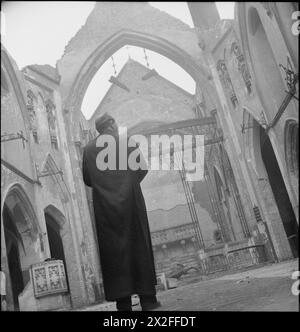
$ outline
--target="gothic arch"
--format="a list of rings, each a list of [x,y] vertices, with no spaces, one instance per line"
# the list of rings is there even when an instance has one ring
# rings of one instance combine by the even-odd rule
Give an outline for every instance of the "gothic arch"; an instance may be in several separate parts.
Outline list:
[[[39,91],[38,94],[37,99],[39,97],[42,103],[43,107],[45,107],[46,103],[45,102],[45,98],[43,94]]]
[[[63,229],[64,225],[65,225],[66,219],[63,213],[56,207],[52,204],[51,204],[44,208],[44,213],[49,215],[55,220],[58,225],[60,229]]]
[[[1,208],[1,230],[3,230],[3,244],[1,241],[1,248],[3,255],[3,263],[1,262],[2,269],[7,276],[7,301],[9,310],[18,310],[19,306],[18,297],[24,289],[27,282],[26,275],[28,276],[30,265],[39,259],[39,254],[35,245],[40,244],[42,252],[42,233],[33,207],[21,184],[15,183],[8,188],[3,200]]]
[[[63,178],[63,174],[64,173],[60,174],[58,172],[62,171],[61,170],[57,165],[54,159],[50,153],[48,153],[43,164],[42,163],[41,172],[48,172],[55,173],[57,174],[51,175],[52,179],[57,186],[59,190],[59,196],[63,203],[67,203],[69,200],[69,195],[70,195],[68,186]]]
[[[261,124],[258,118],[256,117],[255,112],[251,112],[248,108],[243,107],[244,114],[243,115],[243,123],[245,127],[244,130],[244,153],[247,161],[252,163],[254,171],[259,179],[262,179],[266,177],[266,172],[263,163],[260,150],[260,128]]]
[[[201,84],[207,95],[212,101],[217,99],[212,94],[213,90],[208,88],[213,84],[210,81],[210,77],[207,71],[205,71],[201,65],[197,64],[196,60],[184,50],[165,39],[145,33],[134,31],[124,29],[109,37],[92,52],[81,67],[65,100],[64,108],[67,110],[79,110],[81,106],[84,95],[91,81],[98,70],[107,59],[119,49],[127,44],[146,48],[163,55],[172,60],[185,70],[197,82]]]
[[[27,216],[26,221],[27,222],[31,225],[32,230],[33,230],[35,235],[39,234],[40,228],[36,214],[30,200],[26,194],[25,191],[22,186],[18,183],[13,183],[7,190],[2,201],[1,211],[2,211],[5,203],[10,196],[14,196],[21,204],[21,209],[23,213]]]
[[[288,200],[288,195],[286,194],[282,199],[278,198],[278,193],[286,191],[285,185],[282,179],[280,180],[281,176],[278,165],[274,165],[277,163],[275,155],[272,157],[272,144],[263,127],[251,114],[247,112],[249,129],[245,132],[246,138],[245,151],[248,161],[252,163],[252,172],[253,170],[255,175],[253,178],[257,191],[259,202],[262,209],[262,213],[263,217],[269,225],[272,236],[272,241],[274,241],[275,249],[276,253],[281,260],[284,256],[289,257],[289,252],[283,252],[282,247],[287,246],[286,242],[290,235],[287,231],[287,238],[278,235],[278,230],[279,228],[284,235],[285,231],[285,225],[291,216],[294,228],[296,221],[294,222],[295,217],[294,215],[293,208]],[[268,159],[272,160],[272,167],[278,174],[274,177],[270,171],[270,162],[268,163]],[[284,213],[289,214],[289,217],[283,217]],[[291,250],[295,246],[291,243]],[[273,226],[277,230],[273,231]]]
[[[249,72],[254,82],[253,88],[258,96],[263,107],[267,121],[270,122],[274,117],[286,95],[288,89],[285,72],[279,65],[288,66],[287,62],[290,64],[293,71],[296,65],[292,61],[285,41],[280,33],[278,25],[274,19],[269,16],[262,2],[255,2],[247,3],[243,2],[236,5],[236,13],[241,44],[246,61],[249,65]],[[282,118],[287,114],[297,114],[296,102],[292,99],[286,109],[285,113]],[[283,130],[283,122],[280,122],[277,129]],[[277,45],[274,45],[274,38],[277,38]]]
[[[23,120],[25,128],[27,129],[25,134],[29,140],[28,134],[29,135],[30,122],[29,115],[27,111],[25,95],[25,92],[22,87],[23,85],[19,76],[18,69],[16,65],[13,62],[11,58],[5,48],[1,45],[1,83],[3,78],[5,83],[6,81],[6,86],[10,92],[12,87],[12,89],[16,96],[17,103],[18,103]]]

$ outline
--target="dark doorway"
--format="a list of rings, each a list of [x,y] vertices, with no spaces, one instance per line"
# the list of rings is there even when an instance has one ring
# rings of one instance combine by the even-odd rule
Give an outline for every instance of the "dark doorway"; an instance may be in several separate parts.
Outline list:
[[[58,223],[56,221],[50,214],[46,213],[45,214],[46,225],[47,231],[50,250],[51,258],[55,259],[62,260],[64,264],[66,274],[66,278],[68,287],[69,289],[69,286],[67,270],[64,251],[63,244],[60,233],[60,227]]]
[[[65,264],[65,257],[64,252],[63,245],[60,234],[60,230],[59,226],[52,216],[48,215],[50,214],[45,213],[46,225],[48,237],[49,244],[50,248],[51,258],[59,259],[64,261]]]
[[[289,241],[290,247],[294,257],[298,257],[298,245],[299,241],[298,234],[298,225],[286,188],[274,151],[268,135],[266,135],[265,130],[260,126],[260,132],[261,152],[262,158],[267,172],[274,197],[282,220],[287,237]]]
[[[13,298],[14,311],[19,311],[19,303],[18,298],[19,294],[23,291],[24,287],[24,283],[21,266],[19,252],[19,247],[23,247],[21,237],[18,231],[10,211],[8,207],[4,203],[3,216],[4,228],[5,238],[7,253],[9,272],[10,279]]]

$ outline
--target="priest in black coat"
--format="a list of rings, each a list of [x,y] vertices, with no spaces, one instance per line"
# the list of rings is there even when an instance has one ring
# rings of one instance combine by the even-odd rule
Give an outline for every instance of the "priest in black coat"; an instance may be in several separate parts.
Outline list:
[[[115,120],[106,113],[94,122],[99,135],[112,135],[116,142],[116,149],[108,153],[116,153],[116,170],[108,169],[99,171],[99,161],[97,157],[100,151],[108,147],[96,147],[97,137],[88,143],[84,149],[83,156],[83,180],[87,186],[92,187],[93,195],[93,203],[99,250],[105,297],[107,301],[117,301],[117,310],[132,310],[131,303],[131,295],[139,295],[142,310],[151,310],[161,305],[156,298],[156,292],[155,285],[157,284],[154,261],[149,226],[144,198],[141,190],[140,183],[149,171],[141,169],[131,170],[128,166],[126,170],[119,169],[119,152],[120,138]],[[128,157],[134,148],[127,148]]]

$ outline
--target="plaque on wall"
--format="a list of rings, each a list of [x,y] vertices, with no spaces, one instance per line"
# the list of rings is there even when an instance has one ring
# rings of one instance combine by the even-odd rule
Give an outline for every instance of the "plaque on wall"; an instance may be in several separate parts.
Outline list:
[[[62,260],[51,260],[32,265],[31,270],[34,293],[35,297],[38,298],[49,295],[68,292],[68,289],[64,265]]]

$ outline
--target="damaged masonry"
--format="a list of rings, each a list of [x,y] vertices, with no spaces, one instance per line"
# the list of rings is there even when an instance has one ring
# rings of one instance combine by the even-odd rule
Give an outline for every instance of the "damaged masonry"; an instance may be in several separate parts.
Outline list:
[[[245,287],[245,293],[258,297],[265,287],[243,274],[245,270],[255,271],[263,279],[269,265],[282,276],[281,285],[292,286],[283,278],[290,278],[298,260],[299,201],[298,84],[298,37],[292,30],[294,12],[299,10],[296,2],[235,2],[234,19],[221,19],[214,1],[187,3],[194,27],[144,2],[96,2],[85,23],[69,41],[55,67],[50,65],[30,64],[20,69],[5,44],[1,42],[1,278],[5,294],[1,294],[2,309],[9,311],[81,310],[98,305],[99,310],[112,310],[105,298],[91,190],[83,182],[82,168],[83,148],[96,137],[95,120],[105,112],[114,117],[119,127],[127,128],[130,135],[143,136],[146,148],[140,150],[146,155],[152,136],[200,138],[199,151],[191,143],[192,167],[186,168],[179,153],[173,153],[173,162],[181,166],[176,169],[151,169],[141,184],[147,210],[157,281],[156,292],[166,310],[215,310],[222,299],[211,307],[202,305],[209,296],[200,284],[221,275],[220,283],[229,277],[234,287]],[[111,60],[113,73],[107,80],[111,85],[88,120],[83,113],[82,107],[88,88],[99,69]],[[178,65],[191,77],[195,85],[195,93],[188,92],[161,75],[159,69],[151,68],[150,51],[165,57]],[[119,72],[115,52],[126,46],[139,47],[144,56],[145,65],[129,57]],[[183,297],[181,308],[173,298],[167,289]],[[185,291],[190,293],[190,303],[184,301],[183,286],[188,286]],[[162,152],[155,159],[167,162],[169,155]],[[207,283],[207,290],[223,291]],[[270,284],[277,291],[275,277]],[[133,304],[134,310],[140,310],[139,305]],[[283,309],[290,302],[283,300]]]

